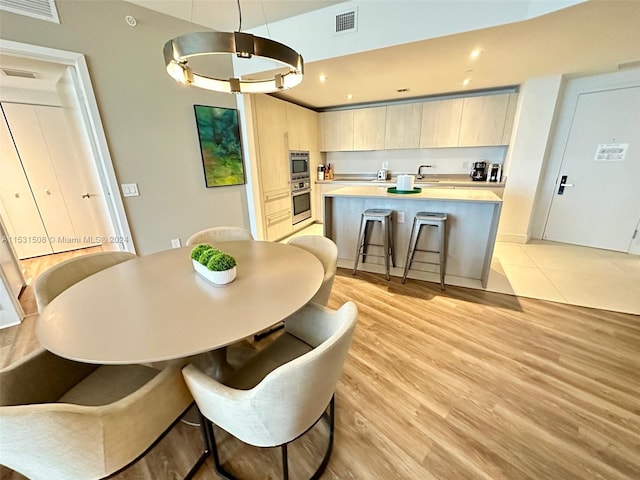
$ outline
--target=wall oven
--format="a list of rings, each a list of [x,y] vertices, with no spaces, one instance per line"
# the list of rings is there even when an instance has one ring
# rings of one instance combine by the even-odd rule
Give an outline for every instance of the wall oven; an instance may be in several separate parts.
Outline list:
[[[292,182],[292,207],[293,211],[292,222],[293,225],[305,220],[311,218],[311,192],[309,179]]]

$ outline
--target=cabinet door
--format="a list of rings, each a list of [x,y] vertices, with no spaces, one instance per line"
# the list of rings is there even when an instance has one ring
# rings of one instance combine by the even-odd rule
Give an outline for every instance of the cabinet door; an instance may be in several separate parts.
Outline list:
[[[387,107],[376,107],[372,108],[366,108],[354,110],[353,135],[353,150],[379,150],[384,149]]]
[[[286,111],[286,103],[266,95],[254,95],[256,134],[258,144],[260,179],[263,194],[288,188],[290,184],[290,179],[287,138]]]
[[[387,107],[385,135],[385,149],[400,149],[419,148],[422,112],[422,103],[413,104],[391,105]]]
[[[324,118],[324,151],[353,151],[353,134],[354,110],[342,110],[344,111],[326,112],[321,114]]]
[[[463,108],[459,140],[459,146],[483,146],[502,145],[505,128],[505,123],[510,94],[502,94],[500,95],[491,95],[465,98]]]
[[[430,101],[422,104],[422,117],[420,137],[420,148],[443,147],[456,147],[458,143],[463,104],[463,99],[459,99]]]
[[[38,210],[21,163],[6,123],[3,116],[0,122],[0,210],[3,216],[8,237],[7,241],[11,242],[19,258],[21,259],[54,253],[48,240],[48,235],[44,227]]]
[[[509,145],[511,141],[511,137],[513,129],[514,120],[516,107],[517,105],[518,93],[513,93],[509,95],[509,101],[507,111],[506,113],[505,126],[502,140],[502,144]]]

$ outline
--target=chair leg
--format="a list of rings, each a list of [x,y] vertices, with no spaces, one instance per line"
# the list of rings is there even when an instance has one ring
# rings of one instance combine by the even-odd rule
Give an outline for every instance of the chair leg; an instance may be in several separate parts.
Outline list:
[[[386,280],[389,281],[390,279],[390,266],[389,262],[390,258],[390,254],[389,247],[390,249],[389,234],[389,220],[386,216],[383,223],[382,223],[384,231],[383,247],[385,260],[385,266]]]
[[[409,244],[407,252],[406,260],[402,282],[404,284],[406,280],[407,275],[413,261],[415,250],[417,243],[417,238],[420,232],[420,228],[416,229],[417,221],[418,220],[414,219],[410,236]]]
[[[440,231],[440,246],[439,250],[440,270],[440,278],[441,290],[444,291],[445,289],[445,283],[444,283],[446,268],[446,223],[442,222],[439,227]]]
[[[287,448],[287,444],[283,444],[281,447],[282,456],[283,474],[283,478],[284,480],[288,480],[289,476],[288,471],[288,461]]]
[[[355,257],[355,261],[353,270],[352,275],[356,275],[357,267],[359,262],[360,254],[362,248],[363,232],[363,224],[364,218],[361,216],[358,241],[356,253]]]

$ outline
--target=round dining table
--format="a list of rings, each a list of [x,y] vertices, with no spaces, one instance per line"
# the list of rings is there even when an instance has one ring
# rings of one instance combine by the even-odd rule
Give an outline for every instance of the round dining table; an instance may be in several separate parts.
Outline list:
[[[192,247],[177,248],[139,257],[111,267],[86,278],[61,293],[43,311],[37,323],[37,337],[44,347],[62,357],[83,362],[105,364],[127,364],[157,362],[192,356],[226,346],[275,325],[307,304],[321,286],[324,274],[322,263],[310,252],[294,246],[273,242],[251,241],[235,241],[216,244],[217,248],[235,257],[237,264],[237,278],[227,285],[214,285],[195,272],[190,255]]]

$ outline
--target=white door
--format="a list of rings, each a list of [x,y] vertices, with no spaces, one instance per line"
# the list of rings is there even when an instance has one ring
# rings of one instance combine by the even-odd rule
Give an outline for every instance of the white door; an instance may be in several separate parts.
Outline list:
[[[578,99],[557,182],[543,237],[548,240],[612,250],[627,252],[631,245],[634,232],[640,218],[640,87],[628,88],[581,94]]]
[[[0,122],[0,211],[7,230],[6,235],[2,240],[11,243],[19,258],[25,258],[54,253],[50,243],[31,190],[6,123],[3,116]]]

